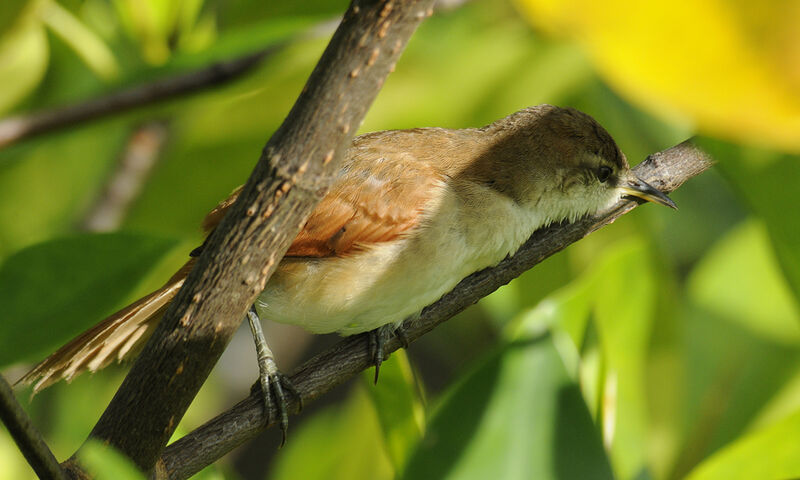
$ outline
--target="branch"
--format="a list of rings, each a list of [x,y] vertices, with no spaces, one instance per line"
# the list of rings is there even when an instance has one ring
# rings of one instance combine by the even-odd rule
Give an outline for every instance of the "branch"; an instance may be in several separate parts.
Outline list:
[[[151,472],[166,443],[245,315],[310,213],[328,189],[356,130],[413,32],[422,20],[431,14],[432,0],[354,0],[287,118],[267,143],[257,164],[235,204],[209,238],[196,264],[90,436],[118,449],[144,471]],[[73,457],[66,466],[77,465]]]
[[[160,79],[148,84],[140,85],[81,103],[21,116],[9,117],[0,121],[0,149],[26,138],[66,127],[72,127],[79,123],[95,120],[104,116],[121,113],[139,107],[145,106],[178,96],[192,93],[224,83],[237,78],[250,71],[263,60],[284,47],[285,43],[280,43],[232,60],[219,62],[205,68],[171,77]]]
[[[24,456],[39,478],[61,480],[67,478],[56,459],[22,407],[14,396],[12,388],[2,375],[0,375],[0,419],[5,425]]]
[[[158,160],[167,138],[167,122],[154,120],[145,123],[136,127],[129,136],[128,141],[114,170],[106,182],[102,192],[90,208],[79,226],[84,230],[94,232],[108,232],[118,228],[133,202],[139,194],[149,175]]]
[[[517,252],[494,267],[477,272],[464,279],[449,293],[433,304],[425,308],[417,321],[405,323],[408,340],[413,341],[545,259],[600,228],[612,222],[638,205],[636,201],[624,199],[605,212],[570,223],[557,224],[536,231]],[[159,463],[160,478],[175,480],[189,477],[236,447],[274,424],[268,424],[260,394],[256,392],[233,407],[167,447]],[[291,377],[305,404],[317,398],[372,365],[368,354],[367,341],[363,334],[344,339],[329,350],[320,354],[303,364]],[[687,180],[703,172],[711,166],[711,159],[691,143],[686,141],[665,151],[651,155],[633,170],[639,177],[662,191],[671,192]],[[400,341],[393,337],[385,347],[388,353],[400,348]],[[297,405],[292,397],[289,410],[297,413]],[[268,418],[276,418],[276,412],[272,411]]]

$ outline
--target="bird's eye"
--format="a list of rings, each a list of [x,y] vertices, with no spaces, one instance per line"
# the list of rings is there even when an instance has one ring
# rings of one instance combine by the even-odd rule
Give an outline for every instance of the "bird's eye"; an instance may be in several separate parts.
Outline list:
[[[601,166],[597,171],[597,176],[598,180],[602,183],[606,182],[610,176],[612,172],[611,168],[607,166]]]

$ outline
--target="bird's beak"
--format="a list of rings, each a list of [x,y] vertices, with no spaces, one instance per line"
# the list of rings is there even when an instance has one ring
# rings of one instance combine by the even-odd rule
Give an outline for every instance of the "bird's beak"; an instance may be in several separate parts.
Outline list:
[[[663,205],[677,210],[677,206],[668,196],[632,174],[627,178],[622,180],[619,187],[622,192],[626,195],[632,196]]]

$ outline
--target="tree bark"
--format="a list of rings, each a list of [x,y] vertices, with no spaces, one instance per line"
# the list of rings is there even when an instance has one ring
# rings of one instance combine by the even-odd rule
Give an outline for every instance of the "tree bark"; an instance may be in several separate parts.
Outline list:
[[[38,477],[42,479],[62,480],[67,478],[65,473],[27,414],[14,395],[12,387],[1,374],[0,377],[0,420],[5,426],[21,452]]]

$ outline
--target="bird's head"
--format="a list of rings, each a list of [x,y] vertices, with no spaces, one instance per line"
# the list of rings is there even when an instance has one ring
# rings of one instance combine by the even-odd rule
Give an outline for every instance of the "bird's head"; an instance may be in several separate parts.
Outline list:
[[[608,132],[590,116],[572,108],[561,108],[548,105],[540,105],[520,111],[485,128],[495,130],[500,138],[492,148],[512,165],[507,181],[519,201],[531,207],[546,211],[549,221],[573,220],[589,213],[594,213],[610,206],[624,196],[632,196],[676,209],[674,202],[666,195],[637,177],[631,170],[624,155]]]

